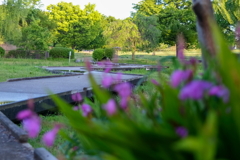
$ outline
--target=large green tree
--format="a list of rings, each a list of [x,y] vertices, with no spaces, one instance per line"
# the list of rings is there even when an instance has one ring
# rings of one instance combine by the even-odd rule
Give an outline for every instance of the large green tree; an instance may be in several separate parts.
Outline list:
[[[191,8],[191,1],[189,0],[143,0],[133,7],[137,10],[136,14],[142,13],[141,14],[152,16],[150,15],[156,15],[158,18],[158,25],[159,29],[161,32],[160,42],[163,43],[170,45],[175,45],[176,43],[177,35],[182,34],[184,37],[186,41],[186,46],[188,47],[192,47],[197,45],[197,38],[196,27],[195,16]],[[148,8],[142,6],[146,6],[147,4],[151,6],[156,9],[154,12],[150,12]]]
[[[0,8],[0,16],[1,14],[0,21],[0,35],[4,42],[13,42],[16,38],[20,38],[22,35],[21,29],[23,27],[19,25],[19,21],[25,22],[25,18],[27,17],[29,10],[37,6],[39,6],[40,2],[40,0],[4,0]],[[25,24],[23,23],[22,23],[23,25]]]
[[[141,35],[142,41],[143,39],[142,48],[143,50],[152,51],[153,51],[153,55],[155,55],[155,51],[159,46],[159,39],[161,35],[161,32],[158,27],[158,22],[157,24],[158,19],[157,16],[154,15],[150,16],[145,16],[141,14],[136,14],[134,18],[134,22],[138,27],[138,29]]]
[[[81,9],[79,5],[74,5],[71,3],[61,2],[56,5],[49,5],[47,8],[49,12],[49,17],[57,23],[57,28],[55,34],[56,38],[57,36],[57,41],[54,43],[59,43],[65,46],[69,46],[73,49],[78,49],[89,48],[89,46],[91,46],[93,41],[98,37],[100,32],[101,32],[101,22],[102,16],[99,12],[95,10],[95,5],[90,4],[86,5],[84,9]]]
[[[135,53],[137,49],[137,48],[142,42],[141,36],[139,31],[137,25],[133,23],[132,19],[129,18],[124,20],[119,20],[109,23],[109,24],[105,30],[104,33],[105,39],[106,37],[107,42],[106,42],[108,47],[119,47],[124,48],[128,50],[131,50],[132,54],[132,60],[136,59],[135,58]]]
[[[18,39],[15,40],[15,44],[27,50],[47,50],[49,45],[51,45],[51,44],[54,39],[53,32],[56,27],[56,25],[53,21],[49,20],[48,15],[44,11],[35,8],[30,10],[24,22],[20,21],[20,26],[22,26],[22,37]],[[22,24],[26,22],[26,25]]]

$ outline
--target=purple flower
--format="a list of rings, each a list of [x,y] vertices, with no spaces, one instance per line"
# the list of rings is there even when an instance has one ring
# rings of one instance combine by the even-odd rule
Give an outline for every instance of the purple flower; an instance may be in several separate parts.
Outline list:
[[[75,106],[74,105],[73,110],[77,111],[75,110],[79,110],[79,106]]]
[[[19,120],[23,120],[22,122],[24,130],[26,130],[28,134],[29,137],[31,138],[35,138],[39,134],[41,127],[41,120],[36,113],[33,112],[34,107],[34,103],[33,100],[29,100],[28,103],[28,107],[30,108],[19,112],[16,117]]]
[[[115,89],[115,90],[119,95],[120,97],[125,98],[130,96],[132,91],[131,89],[131,85],[129,83],[125,82],[126,83],[123,83],[116,85],[114,89]]]
[[[225,103],[228,102],[229,98],[229,92],[227,88],[221,85],[219,86],[214,86],[210,89],[209,94],[209,95],[214,96],[218,96],[216,97],[222,98]]]
[[[97,63],[100,67],[104,67],[105,69],[105,71],[103,72],[107,73],[111,71],[113,64],[112,62],[108,60],[109,61],[101,61]]]
[[[114,78],[114,82],[117,83],[121,82],[122,77],[122,73],[117,73],[117,74]]]
[[[151,82],[155,85],[159,86],[160,85],[159,82],[158,82],[154,79],[152,79]]]
[[[112,115],[116,113],[117,109],[115,101],[112,99],[111,99],[106,103],[108,104],[105,104],[103,108],[105,109],[108,115]]]
[[[82,109],[83,116],[86,117],[92,112],[92,110],[91,106],[87,104],[83,104],[81,109]]]
[[[37,137],[40,131],[41,127],[41,121],[39,117],[36,115],[34,115],[30,117],[23,120],[23,127],[27,132],[29,137],[32,138],[33,138]]]
[[[128,98],[126,97],[122,97],[120,101],[120,106],[122,109],[126,109],[128,106]]]
[[[190,99],[198,100],[202,98],[205,92],[206,91],[212,87],[213,85],[212,83],[205,81],[200,80],[196,80],[191,82],[190,83],[183,87],[181,91],[180,92],[179,97],[181,100]]]
[[[20,111],[17,115],[16,117],[19,121],[20,120],[26,119],[32,116],[33,115],[34,115],[33,111],[29,109],[25,109],[27,110]]]
[[[61,127],[61,125],[55,125],[53,129],[45,133],[42,139],[43,143],[47,146],[49,147],[53,145],[57,134],[59,130]]]
[[[186,137],[187,135],[188,137],[188,131],[185,127],[179,126],[181,127],[177,127],[175,131],[177,135],[178,135],[182,138]]]
[[[111,76],[107,76],[107,74],[102,80],[102,86],[105,88],[107,88],[111,86],[113,82],[113,78]]]
[[[178,87],[181,83],[189,79],[192,75],[192,71],[190,70],[184,70],[186,71],[181,70],[177,70],[171,75],[170,79],[170,83],[173,88],[174,88]]]
[[[71,99],[72,97],[72,100],[76,102],[80,102],[82,99],[82,97],[80,93],[74,93],[76,94],[72,94]]]

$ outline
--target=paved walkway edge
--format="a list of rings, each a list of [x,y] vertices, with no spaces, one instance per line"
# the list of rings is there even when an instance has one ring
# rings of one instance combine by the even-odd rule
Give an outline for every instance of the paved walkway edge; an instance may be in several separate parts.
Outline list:
[[[9,119],[0,111],[0,123],[2,123],[2,124],[5,128],[11,132],[11,133],[19,142],[24,143],[22,142],[27,142],[28,140],[28,136],[26,132],[15,124]]]
[[[57,158],[53,156],[53,155],[44,148],[36,148],[34,151],[34,159],[37,160],[57,160]]]

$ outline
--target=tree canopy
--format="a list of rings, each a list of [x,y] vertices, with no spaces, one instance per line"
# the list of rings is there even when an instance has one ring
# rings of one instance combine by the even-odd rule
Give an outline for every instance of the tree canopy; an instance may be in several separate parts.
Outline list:
[[[137,25],[133,23],[132,19],[128,18],[129,19],[122,20],[118,20],[111,23],[110,22],[108,26],[105,30],[103,34],[107,40],[107,42],[106,42],[108,47],[119,47],[131,50],[132,54],[132,59],[133,61],[135,57],[135,53],[138,45],[140,45],[142,42],[141,36],[138,30],[138,29]]]
[[[134,14],[142,14],[147,16],[151,16],[153,15],[157,16],[158,20],[158,24],[157,26],[158,28],[161,32],[161,36],[159,39],[159,43],[164,43],[170,45],[175,45],[176,43],[177,36],[178,34],[182,34],[185,38],[187,43],[187,47],[192,47],[197,45],[197,39],[196,26],[195,17],[193,12],[191,9],[191,1],[189,0],[144,0],[134,5],[134,9],[136,9],[136,13]]]
[[[49,5],[47,8],[49,12],[49,17],[57,23],[57,27],[56,30],[55,35],[57,39],[55,43],[59,43],[65,46],[69,46],[73,49],[75,48],[79,49],[88,48],[95,39],[99,36],[101,29],[101,22],[102,16],[99,12],[95,10],[95,5],[90,4],[86,5],[84,9],[81,9],[79,5],[74,5],[71,3],[61,2],[56,5]]]

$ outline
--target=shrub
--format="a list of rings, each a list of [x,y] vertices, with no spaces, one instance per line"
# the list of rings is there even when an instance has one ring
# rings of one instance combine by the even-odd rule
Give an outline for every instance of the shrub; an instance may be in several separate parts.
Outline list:
[[[1,46],[0,48],[0,57],[3,57],[5,55],[5,51]]]
[[[53,58],[69,58],[69,53],[71,50],[72,55],[71,53],[71,59],[74,59],[74,50],[69,48],[61,47],[56,47],[52,49],[51,49],[49,53],[49,56]]]
[[[105,51],[105,56],[111,60],[113,58],[115,51],[113,48],[106,48]]]
[[[105,56],[105,52],[104,49],[98,49],[94,50],[94,51],[92,55],[93,59],[96,61],[102,60]]]
[[[10,57],[13,58],[26,58],[27,56],[27,51],[26,51],[22,49],[18,49],[16,50],[12,50],[8,52],[7,57],[10,58]]]

